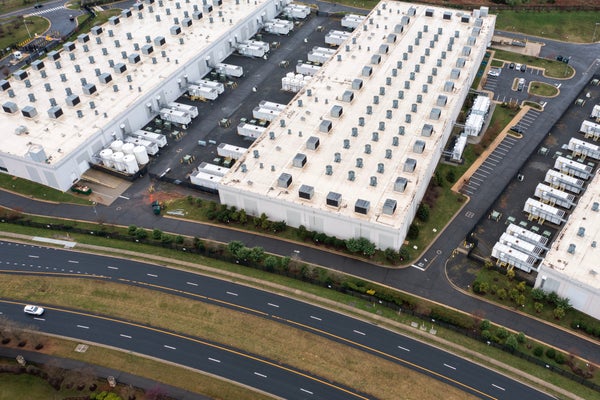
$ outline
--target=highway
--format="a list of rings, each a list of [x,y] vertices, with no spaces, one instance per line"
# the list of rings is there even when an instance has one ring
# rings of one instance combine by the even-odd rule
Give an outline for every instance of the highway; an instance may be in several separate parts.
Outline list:
[[[436,348],[372,324],[293,299],[245,286],[192,273],[134,261],[50,248],[4,242],[0,242],[1,261],[0,270],[54,274],[91,278],[97,277],[127,284],[133,284],[251,313],[299,328],[357,348],[418,371],[460,388],[481,398],[492,399],[547,399],[551,397],[493,371]],[[308,398],[304,392],[298,393],[300,387],[314,393],[310,398],[350,398],[341,388],[331,393],[332,387],[319,387],[319,382],[306,381],[297,376],[288,376],[281,371],[259,372],[270,365],[258,360],[243,360],[245,374],[238,370],[235,361],[229,369],[229,362],[207,363],[206,359],[230,360],[233,355],[223,353],[221,349],[206,348],[207,344],[200,337],[191,340],[153,329],[147,332],[140,325],[125,325],[109,317],[97,319],[86,314],[63,312],[50,308],[42,320],[33,320],[41,330],[118,347],[185,365],[222,376],[286,398]],[[25,318],[20,307],[2,304],[0,310],[10,317],[21,321]],[[267,385],[248,370],[272,377],[275,382]]]

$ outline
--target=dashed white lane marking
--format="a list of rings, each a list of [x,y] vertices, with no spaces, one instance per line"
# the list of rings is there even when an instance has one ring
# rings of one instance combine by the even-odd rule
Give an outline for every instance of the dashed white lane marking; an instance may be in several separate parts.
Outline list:
[[[258,376],[263,378],[267,378],[267,376],[258,372],[254,372],[254,374]]]
[[[410,349],[400,346],[398,346],[398,348],[405,351],[410,352]]]
[[[131,339],[132,337],[130,335],[120,334],[120,336],[126,338]]]
[[[505,391],[506,389],[497,385],[493,384],[492,385],[492,386],[500,390]]]
[[[300,388],[300,390],[308,394],[313,395],[313,392],[310,391],[302,388]]]
[[[322,321],[322,319],[318,317],[314,316],[311,315],[310,318],[315,320]]]
[[[272,303],[267,303],[268,305],[272,307],[279,308],[279,305]]]
[[[186,284],[193,286],[198,286],[198,284],[196,283],[190,282],[186,282]]]
[[[68,260],[68,263],[78,264],[79,262],[80,261],[74,260]]]
[[[77,325],[78,328],[86,329],[90,329],[89,328],[88,326],[81,325]]]
[[[110,269],[117,270],[120,268],[112,266],[108,266],[107,268]]]
[[[353,332],[361,335],[366,336],[366,334],[362,332],[357,330],[353,330]]]
[[[210,357],[207,359],[213,362],[220,363],[221,361],[217,359],[211,358]]]
[[[233,292],[227,291],[226,294],[234,296],[238,296],[238,294]]]
[[[164,345],[164,347],[172,350],[174,350],[177,348],[168,345]]]
[[[154,277],[158,277],[158,275],[154,274],[147,273],[147,276]]]
[[[35,255],[28,255],[28,257],[33,258],[39,258],[39,256]]]
[[[456,367],[452,366],[448,364],[445,363],[442,365],[446,366],[446,367],[451,369],[456,370]]]

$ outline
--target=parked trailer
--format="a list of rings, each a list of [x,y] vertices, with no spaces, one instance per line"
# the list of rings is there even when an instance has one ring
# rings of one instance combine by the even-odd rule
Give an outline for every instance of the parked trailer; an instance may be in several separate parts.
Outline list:
[[[220,176],[224,176],[229,170],[229,168],[206,162],[201,162],[199,166],[198,167],[198,171],[213,175]]]
[[[213,190],[217,190],[219,184],[223,177],[216,175],[207,173],[203,171],[199,171],[190,175],[190,179],[191,183],[199,186]]]
[[[512,266],[528,273],[532,270],[537,271],[535,264],[537,260],[532,256],[499,242],[497,242],[492,249],[492,257],[498,259],[498,264]]]
[[[539,183],[535,190],[535,196],[545,203],[552,205],[557,205],[566,209],[570,209],[571,207],[575,205],[575,195],[553,188],[550,186],[543,183]]]
[[[198,110],[196,106],[179,103],[175,102],[172,102],[168,104],[169,108],[182,111],[188,113],[192,119],[197,117],[199,115]]]
[[[585,138],[591,138],[595,141],[597,141],[600,137],[600,124],[595,123],[590,121],[584,120],[581,125],[580,128],[580,132],[583,133]]]
[[[147,154],[151,155],[155,155],[158,153],[159,149],[158,145],[148,140],[142,139],[136,137],[130,136],[128,136],[124,138],[124,142],[131,143],[137,146],[143,146],[146,150]]]
[[[548,250],[548,238],[519,226],[515,224],[510,223],[506,230],[507,233],[516,237],[520,239],[544,248],[546,250]]]
[[[188,85],[188,93],[192,99],[195,98],[210,100],[214,100],[218,98],[218,93],[216,89],[211,88],[204,86],[200,86],[191,84],[193,85]]]
[[[194,84],[198,86],[211,88],[216,90],[218,94],[222,94],[224,92],[225,88],[223,84],[219,82],[202,79],[195,81],[191,83]]]
[[[310,8],[307,6],[296,4],[290,4],[283,8],[283,15],[289,18],[296,19],[305,19],[310,13]]]
[[[245,148],[224,143],[219,143],[217,150],[217,154],[222,157],[229,157],[236,160],[243,156],[247,152],[248,148]]]
[[[323,64],[333,57],[336,51],[335,49],[320,47],[314,47],[309,53],[307,57],[308,61]]]
[[[583,190],[584,182],[583,180],[572,177],[555,170],[551,169],[546,172],[544,181],[554,188],[557,188],[561,190],[567,190],[573,193],[578,194]]]
[[[600,147],[591,143],[581,140],[574,138],[570,138],[568,145],[568,149],[572,151],[574,156],[580,157],[578,156],[590,157],[599,161],[600,157]]]
[[[259,104],[260,107],[273,110],[276,111],[284,111],[287,106],[288,105],[268,101],[264,100],[261,100]]]
[[[333,46],[339,46],[345,42],[350,37],[350,33],[349,32],[337,31],[330,31],[325,37],[325,43],[326,43]]]
[[[542,223],[548,221],[554,224],[559,225],[566,221],[565,216],[565,211],[561,210],[557,208],[541,202],[532,198],[528,198],[524,206],[523,211],[529,214],[529,219],[538,219]]]
[[[565,157],[560,156],[555,160],[554,168],[558,170],[562,173],[579,178],[584,179],[588,179],[592,175],[593,169],[592,167],[582,163],[569,159]]]
[[[352,14],[348,14],[342,18],[341,23],[342,26],[347,28],[354,29],[357,27],[364,21],[365,17],[363,16]]]
[[[520,240],[520,239],[505,232],[500,236],[499,242],[508,246],[514,249],[516,249],[532,256],[539,260],[542,258],[541,255],[543,253],[544,249],[526,241]]]
[[[237,133],[241,136],[249,137],[254,138],[258,138],[266,129],[266,128],[251,124],[245,123],[240,123],[237,127]]]
[[[162,108],[160,111],[160,116],[163,121],[167,121],[172,122],[183,125],[188,125],[191,121],[191,116],[186,112],[178,110],[174,110],[169,108]]]
[[[145,140],[147,140],[153,143],[156,143],[159,148],[161,148],[167,145],[167,140],[165,135],[157,133],[147,131],[143,130],[138,130],[131,136],[136,137]]]
[[[271,121],[273,121],[280,113],[280,111],[277,111],[270,109],[265,108],[258,106],[253,109],[253,117],[260,120]]]
[[[220,63],[215,66],[215,68],[216,72],[225,74],[225,75],[239,78],[243,76],[243,68],[240,66],[230,64]]]
[[[302,74],[304,75],[313,76],[319,72],[320,68],[319,66],[318,66],[306,63],[300,61],[300,62],[297,63],[296,68],[296,73]]]

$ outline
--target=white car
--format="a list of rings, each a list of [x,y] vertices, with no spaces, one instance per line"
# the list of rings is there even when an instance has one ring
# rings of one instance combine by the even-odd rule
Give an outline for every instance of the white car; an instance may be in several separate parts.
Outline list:
[[[500,76],[501,72],[501,69],[497,68],[492,68],[488,71],[488,75],[497,77]]]
[[[45,310],[42,307],[33,305],[26,305],[24,308],[24,313],[31,315],[34,315],[39,316],[43,314]]]

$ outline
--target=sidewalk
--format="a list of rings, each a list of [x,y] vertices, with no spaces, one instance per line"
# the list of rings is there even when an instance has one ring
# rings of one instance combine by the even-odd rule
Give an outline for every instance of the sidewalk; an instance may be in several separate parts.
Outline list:
[[[15,360],[17,355],[22,355],[28,363],[45,364],[52,363],[59,366],[64,369],[71,370],[86,368],[91,368],[99,378],[114,377],[118,383],[123,384],[130,385],[147,391],[154,388],[159,387],[171,398],[179,400],[212,400],[207,397],[172,386],[163,384],[149,379],[119,371],[70,359],[63,358],[21,349],[11,348],[0,346],[0,357]]]

